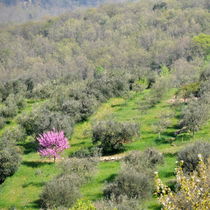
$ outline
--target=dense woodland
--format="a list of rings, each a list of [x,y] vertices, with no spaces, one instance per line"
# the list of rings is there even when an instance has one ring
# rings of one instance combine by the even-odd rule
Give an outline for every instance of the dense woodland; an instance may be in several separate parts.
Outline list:
[[[210,2],[206,0],[168,0],[162,1],[142,0],[137,1],[109,4],[103,4],[97,8],[77,9],[59,16],[20,25],[6,24],[7,17],[0,16],[1,22],[5,22],[0,29],[0,204],[0,208],[58,209],[99,210],[159,209],[161,205],[166,209],[210,209],[209,190],[209,183],[210,131]],[[40,135],[50,131],[63,131],[69,142],[70,146],[57,161],[54,156],[55,164],[50,159],[44,160],[38,156]],[[98,6],[102,1],[73,1],[30,1],[33,9],[38,6],[45,10],[84,5]],[[21,198],[8,202],[14,183],[16,183],[17,194],[28,197],[28,202]],[[17,10],[21,1],[0,1],[4,8]],[[154,181],[154,171],[158,171],[165,184],[169,185],[174,193],[167,187],[163,187],[159,178]],[[182,162],[176,173],[177,182],[173,173],[176,160]],[[106,157],[117,158],[110,162],[102,162]],[[22,193],[35,192],[27,196]],[[201,180],[198,185],[194,180]],[[25,22],[31,18],[21,19]],[[197,179],[189,179],[190,175]],[[199,192],[201,196],[193,196]],[[93,178],[98,174],[98,178]]]
[[[33,20],[38,20],[42,18],[59,15],[72,10],[79,8],[96,7],[104,3],[116,3],[128,1],[126,2],[132,1],[134,0],[114,0],[116,1],[108,0],[55,0],[0,0],[0,24],[5,25],[3,24],[8,24],[21,23]]]

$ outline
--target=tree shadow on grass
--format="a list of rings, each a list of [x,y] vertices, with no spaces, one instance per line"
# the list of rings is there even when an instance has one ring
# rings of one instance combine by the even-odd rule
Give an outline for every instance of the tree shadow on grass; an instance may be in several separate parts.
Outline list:
[[[166,178],[172,177],[176,174],[173,172],[166,172],[166,171],[162,173],[162,176]]]
[[[23,186],[21,187],[26,188],[29,186],[32,186],[41,187],[45,185],[45,182],[30,182],[26,184],[21,185]]]
[[[151,204],[153,205],[149,205],[149,208],[155,210],[161,210],[162,209],[161,205],[155,204]]]
[[[166,138],[165,137],[161,137],[161,138],[158,137],[154,140],[157,145],[166,144],[167,142],[166,143]]]
[[[84,140],[83,142],[72,144],[72,146],[81,146],[86,144],[86,142]]]
[[[29,167],[34,168],[41,167],[42,166],[55,164],[51,162],[47,162],[33,161],[23,161],[22,164]]]
[[[164,157],[168,157],[171,158],[176,157],[177,153],[166,153],[165,152]]]
[[[24,148],[24,152],[22,153],[27,154],[34,152],[36,152],[38,147],[38,143],[36,142],[29,142],[25,143],[22,143],[18,145]]]
[[[27,206],[26,207],[26,208],[30,208],[31,210],[31,208],[36,209],[41,209],[42,205],[42,203],[41,199],[37,199],[39,200],[36,200],[32,202]]]
[[[168,188],[169,186],[171,190],[175,192],[177,189],[177,181],[175,180],[171,180],[167,182]]]
[[[105,181],[105,182],[109,183],[113,181],[114,181],[115,177],[116,179],[117,174],[111,174]],[[103,179],[102,183],[104,183],[104,181]]]

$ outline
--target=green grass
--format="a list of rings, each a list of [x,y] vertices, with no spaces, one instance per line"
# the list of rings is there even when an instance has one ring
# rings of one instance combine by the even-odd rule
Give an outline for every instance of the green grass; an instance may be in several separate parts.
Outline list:
[[[48,160],[41,159],[36,151],[33,150],[34,145],[29,142],[26,142],[20,145],[23,151],[23,161],[20,167],[16,173],[11,177],[7,178],[5,182],[0,186],[0,209],[9,209],[10,207],[14,207],[18,209],[26,208],[29,209],[35,209],[39,208],[39,202],[38,204],[39,197],[45,183],[50,180],[59,172],[58,169],[57,164],[55,165]],[[96,113],[86,122],[80,123],[76,125],[74,129],[74,133],[70,141],[71,148],[65,152],[64,156],[69,154],[80,149],[91,145],[91,140],[90,136],[86,136],[84,131],[91,128],[91,123],[97,120],[102,119],[115,110],[111,105],[120,103],[124,100],[120,98],[112,98],[109,102],[104,104],[100,106]],[[113,162],[115,163],[100,163],[98,167],[98,171],[92,182],[89,183],[89,187],[84,186],[84,190],[83,188],[82,191],[87,198],[93,199],[102,196],[102,183],[106,180],[108,180],[113,171],[115,174],[119,168],[119,163]],[[33,108],[39,106],[40,102],[35,103],[33,102],[28,105],[22,112],[23,115],[26,112],[30,112]],[[16,116],[8,127],[17,125],[16,120],[18,116]],[[7,128],[3,128],[2,132]],[[111,170],[107,169],[111,168]]]
[[[161,102],[144,113],[141,113],[139,109],[139,102],[143,100],[150,92],[147,90],[141,93],[131,93],[129,98],[125,99],[119,98],[110,99],[107,103],[101,105],[95,113],[85,122],[79,123],[75,126],[73,135],[70,140],[71,148],[64,152],[65,157],[74,152],[80,149],[88,147],[92,145],[90,132],[91,128],[91,124],[98,120],[107,119],[114,119],[118,121],[134,121],[140,123],[141,135],[132,142],[125,145],[125,154],[133,150],[144,150],[150,147],[155,148],[164,153],[164,164],[158,167],[159,174],[165,183],[170,183],[174,178],[174,169],[176,165],[176,153],[184,146],[190,142],[199,139],[208,139],[210,136],[210,121],[205,124],[201,130],[196,133],[194,137],[190,137],[188,140],[179,138],[172,147],[166,140],[171,137],[176,130],[176,126],[178,122],[179,109],[174,108],[173,109],[169,100],[173,97],[175,90],[169,91],[161,101]],[[39,196],[43,188],[44,184],[59,172],[57,165],[51,163],[40,159],[39,155],[32,149],[33,145],[29,142],[22,145],[23,151],[23,161],[18,171],[11,177],[6,180],[0,187],[0,209],[7,209],[11,207],[15,207],[18,209],[28,208],[26,209],[35,209],[39,208],[38,202]],[[106,182],[112,181],[120,169],[120,162],[116,161],[114,162],[100,162],[95,173],[91,179],[86,185],[82,187],[81,192],[84,198],[94,201],[101,198]],[[172,120],[172,124],[162,135],[160,141],[158,138],[158,134],[154,132],[152,125],[158,118],[159,113],[167,111],[168,110],[173,110],[175,114]],[[145,209],[160,209],[160,206],[155,198],[152,198],[145,202]],[[30,111],[42,102],[27,102],[27,106],[21,113],[30,112]],[[17,117],[10,121],[11,122],[8,127],[16,124]]]
[[[112,181],[117,174],[120,168],[120,162],[114,161],[116,162],[100,162],[97,169],[98,170],[96,174],[92,177],[92,180],[81,189],[83,195],[85,199],[92,200],[94,201],[98,199],[102,198],[103,187],[106,182],[108,182]]]

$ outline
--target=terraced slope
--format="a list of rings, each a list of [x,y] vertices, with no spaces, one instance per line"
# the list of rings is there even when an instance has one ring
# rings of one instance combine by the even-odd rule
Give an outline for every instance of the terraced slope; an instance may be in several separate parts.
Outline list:
[[[141,131],[141,136],[130,143],[126,145],[125,153],[117,154],[118,157],[123,156],[129,152],[135,150],[143,150],[150,147],[155,148],[164,153],[164,164],[158,168],[161,177],[166,183],[174,179],[174,171],[176,159],[176,152],[191,141],[198,139],[209,139],[210,120],[193,138],[178,138],[172,145],[167,140],[171,138],[176,130],[176,126],[178,122],[179,110],[172,106],[170,99],[173,98],[175,90],[170,90],[161,101],[159,104],[143,113],[139,109],[139,102],[149,94],[150,94],[148,90],[136,93],[130,93],[129,97],[125,99],[119,98],[112,98],[106,103],[101,105],[94,115],[90,117],[88,121],[76,125],[74,129],[74,134],[70,140],[71,148],[64,153],[64,158],[76,151],[92,145],[90,132],[91,128],[91,124],[98,120],[105,119],[114,119],[120,121],[134,121],[140,123]],[[8,178],[0,187],[0,209],[8,209],[11,207],[15,207],[19,209],[25,208],[30,209],[35,209],[39,208],[39,196],[45,183],[58,173],[59,173],[58,163],[54,164],[48,160],[44,160],[40,158],[35,149],[35,145],[27,141],[20,146],[23,152],[23,161],[20,168],[13,176]],[[98,166],[98,171],[88,184],[82,187],[81,191],[85,199],[96,200],[102,197],[103,190],[105,183],[113,179],[120,169],[120,161],[101,161]],[[153,125],[158,119],[159,113],[169,111],[167,110],[172,110],[175,114],[172,120],[172,125],[162,134],[161,141],[158,137],[158,134],[153,130]],[[156,199],[152,198],[145,203],[145,208],[150,209],[157,209],[159,206]],[[27,106],[26,111],[30,111],[33,107],[38,105],[40,102]],[[15,124],[15,120],[7,126],[12,126]]]

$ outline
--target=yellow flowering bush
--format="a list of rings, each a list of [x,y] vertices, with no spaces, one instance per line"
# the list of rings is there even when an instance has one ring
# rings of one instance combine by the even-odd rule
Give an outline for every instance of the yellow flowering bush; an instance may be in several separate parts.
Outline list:
[[[209,175],[207,167],[204,163],[201,155],[199,155],[199,162],[197,170],[193,171],[190,175],[186,175],[183,171],[182,166],[184,161],[180,161],[180,166],[176,170],[176,179],[178,187],[177,192],[174,192],[167,186],[162,182],[157,173],[156,172],[155,180],[156,190],[155,194],[157,195],[160,202],[165,210],[184,210],[182,209],[191,210],[210,210],[210,192]]]

